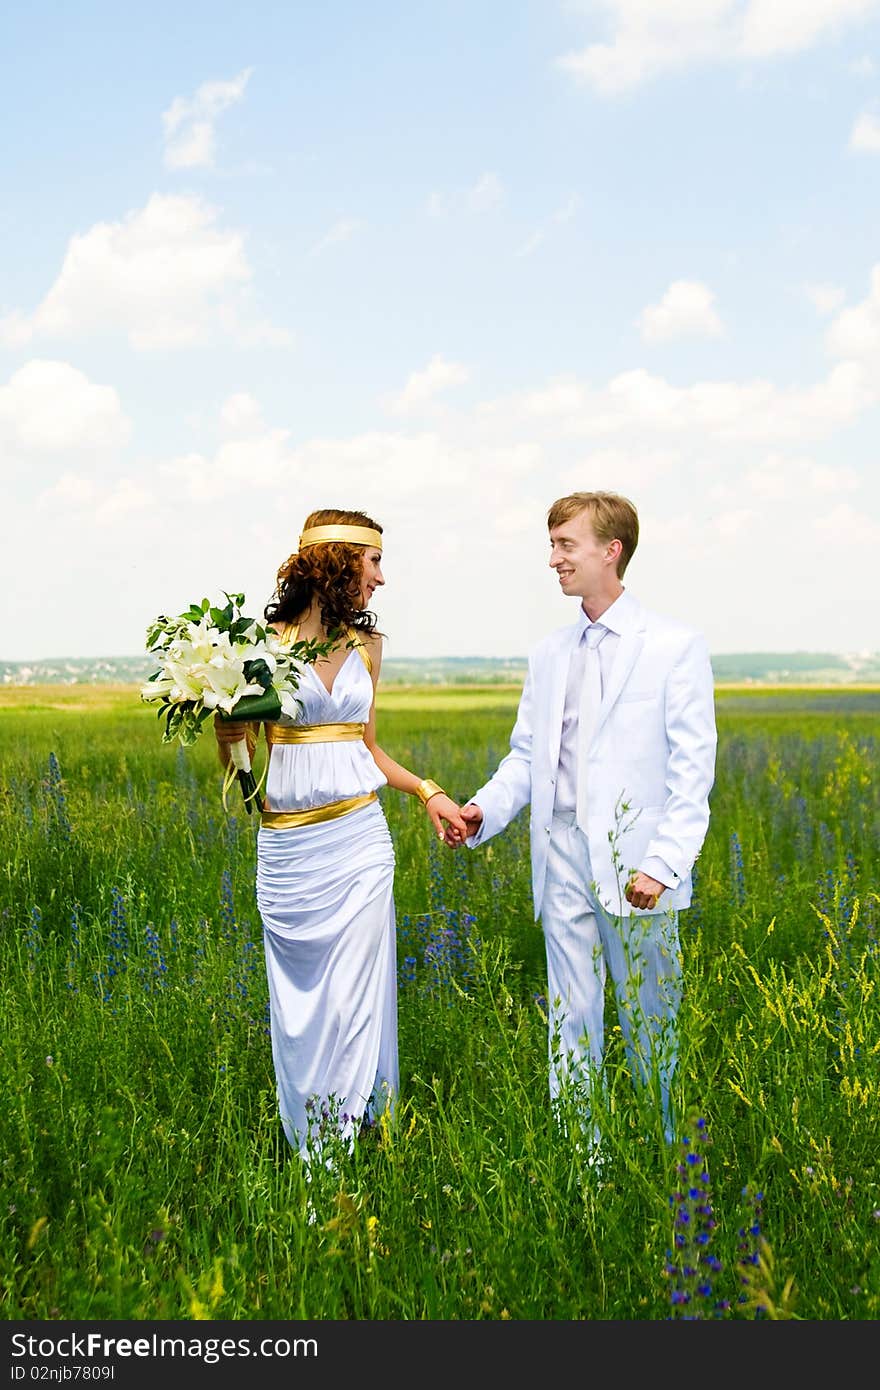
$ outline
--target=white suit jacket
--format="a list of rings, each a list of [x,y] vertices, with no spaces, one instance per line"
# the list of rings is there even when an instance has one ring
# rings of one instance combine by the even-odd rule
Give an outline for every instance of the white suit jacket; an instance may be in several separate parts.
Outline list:
[[[621,634],[591,740],[587,783],[589,788],[588,845],[596,892],[606,910],[621,917],[636,912],[623,896],[629,875],[656,857],[671,869],[676,882],[661,896],[656,912],[687,907],[691,902],[693,865],[705,838],[709,820],[709,794],[714,781],[716,744],[713,677],[707,645],[701,634],[646,609],[627,593],[621,620]],[[577,622],[554,631],[533,649],[508,752],[489,781],[469,798],[484,812],[480,831],[466,842],[472,848],[502,831],[526,805],[530,805],[531,872],[535,918],[540,917],[545,883],[569,659],[582,626]]]

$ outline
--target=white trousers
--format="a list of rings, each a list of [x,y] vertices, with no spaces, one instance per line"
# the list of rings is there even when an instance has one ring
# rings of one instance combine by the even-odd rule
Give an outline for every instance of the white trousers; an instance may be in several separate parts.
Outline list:
[[[677,911],[666,910],[621,917],[605,912],[595,892],[587,839],[570,815],[553,815],[545,892],[541,912],[547,959],[549,1026],[550,1094],[555,1103],[568,1093],[589,1110],[589,1093],[601,1078],[604,1050],[605,977],[610,973],[629,1068],[635,1084],[648,1090],[660,1109],[667,1141],[675,1137],[670,1090],[678,1055],[677,1017],[681,999],[681,966]]]

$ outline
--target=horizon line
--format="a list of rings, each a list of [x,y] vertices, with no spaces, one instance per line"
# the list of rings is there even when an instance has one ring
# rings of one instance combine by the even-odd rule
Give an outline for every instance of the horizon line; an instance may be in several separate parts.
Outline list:
[[[753,647],[721,650],[710,649],[710,657],[773,657],[798,656],[853,658],[866,659],[880,655],[880,648],[855,651],[848,649],[773,648],[763,649]],[[111,655],[61,655],[26,658],[0,657],[0,665],[25,666],[69,662],[147,662],[152,654],[146,653],[118,653]],[[384,663],[396,661],[437,661],[528,662],[528,652],[505,655],[488,655],[471,652],[466,654],[436,653],[426,656],[404,655],[384,656]]]

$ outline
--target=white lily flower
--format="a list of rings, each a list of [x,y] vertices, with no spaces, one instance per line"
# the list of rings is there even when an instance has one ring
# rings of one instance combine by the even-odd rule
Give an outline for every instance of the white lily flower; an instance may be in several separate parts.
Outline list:
[[[270,671],[274,673],[277,667],[277,662],[275,654],[267,642],[255,642],[246,649],[245,659],[252,660],[256,660],[260,659],[264,660]]]
[[[172,685],[172,681],[166,678],[151,681],[142,685],[140,690],[141,698],[147,701],[166,695],[170,692]]]
[[[186,700],[198,700],[201,695],[201,684],[193,678],[185,664],[173,661],[168,663],[166,668],[168,676],[172,683],[170,694],[171,699],[176,703]]]
[[[295,719],[299,713],[299,706],[297,700],[292,691],[282,689],[279,693],[282,714]]]

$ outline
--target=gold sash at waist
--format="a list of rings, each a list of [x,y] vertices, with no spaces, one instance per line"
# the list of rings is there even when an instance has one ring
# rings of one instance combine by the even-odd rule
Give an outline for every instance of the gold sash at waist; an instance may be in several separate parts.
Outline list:
[[[261,827],[268,829],[287,829],[330,820],[359,809],[378,799],[375,791],[325,804],[321,806],[295,811],[279,811],[263,810],[261,817]]]
[[[333,742],[362,740],[365,732],[364,722],[340,723],[330,723],[310,725],[285,725],[275,722],[267,722],[265,726],[267,741],[270,745],[278,743],[288,744]]]

